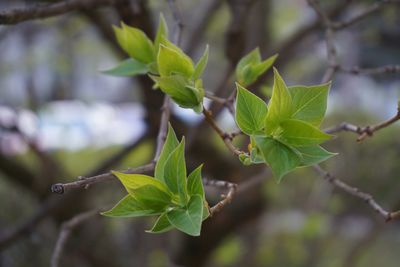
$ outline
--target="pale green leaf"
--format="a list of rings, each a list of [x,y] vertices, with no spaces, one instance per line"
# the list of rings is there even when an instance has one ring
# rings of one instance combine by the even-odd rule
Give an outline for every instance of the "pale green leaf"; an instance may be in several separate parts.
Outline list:
[[[175,149],[179,144],[179,142],[173,129],[171,125],[172,124],[168,124],[168,131],[165,143],[164,144],[159,157],[156,164],[155,169],[155,178],[163,182],[164,182],[164,171],[165,163],[168,158],[170,155]]]
[[[165,213],[161,214],[153,226],[152,229],[146,231],[146,232],[151,233],[163,233],[171,230],[175,227],[169,222],[165,211]]]
[[[336,153],[332,153],[317,145],[314,146],[296,147],[296,150],[301,154],[302,158],[301,162],[301,166],[311,166],[317,164],[326,160],[338,154]]]
[[[236,121],[240,129],[246,134],[251,135],[261,131],[264,127],[264,123],[265,117],[267,113],[267,106],[265,102],[260,98],[249,91],[236,82],[237,90],[236,110],[235,117]]]
[[[310,123],[315,126],[319,126],[324,118],[327,106],[327,100],[330,87],[331,83],[328,83],[315,86],[298,86],[288,87],[289,91],[292,98],[293,107],[293,111],[292,118],[305,121]]]
[[[101,213],[103,215],[111,217],[133,217],[150,216],[160,214],[160,212],[150,209],[148,209],[144,208],[142,204],[135,199],[135,198],[128,194],[127,196],[126,196],[115,205],[111,210]]]
[[[133,196],[144,208],[154,210],[159,212],[163,212],[166,208],[168,206],[172,203],[171,195],[166,192],[161,190],[155,186],[151,185],[145,185],[129,192],[129,194]]]
[[[291,171],[297,167],[300,163],[301,159],[299,155],[290,147],[270,137],[257,136],[254,138],[257,146],[260,150],[266,162],[270,167],[275,178],[276,178],[279,183],[283,176]]]
[[[145,74],[149,71],[149,69],[146,64],[130,58],[125,60],[121,62],[115,67],[108,70],[107,70],[101,72],[108,75],[126,77],[138,75]]]
[[[159,20],[158,28],[157,31],[154,43],[154,44],[157,56],[159,51],[159,46],[162,41],[163,37],[164,38],[168,39],[168,27],[164,17],[162,13],[160,13]]]
[[[204,206],[202,197],[198,195],[193,195],[190,199],[186,209],[181,208],[177,208],[172,210],[167,213],[167,217],[170,223],[179,230],[183,232],[192,236],[199,236],[201,231],[201,226],[203,218],[203,212]]]
[[[275,55],[271,57],[262,62],[259,63],[246,66],[243,70],[243,76],[242,85],[247,86],[247,85],[251,85],[253,83],[263,74],[270,68],[271,68],[277,57],[277,55]]]
[[[195,67],[193,75],[193,79],[196,80],[200,78],[204,71],[208,61],[209,50],[209,46],[207,45],[205,50],[202,56],[199,60]]]
[[[175,50],[160,43],[160,47],[157,59],[158,68],[161,76],[169,76],[175,74],[179,74],[189,78],[193,75],[194,69],[193,63],[191,59],[186,55],[182,52],[178,52],[175,48]]]
[[[251,65],[261,62],[261,57],[258,46],[257,48],[254,49],[249,53],[242,58],[238,63],[236,67],[236,77],[239,82],[239,83],[243,83],[244,77],[245,67]]]
[[[125,52],[127,52],[129,56],[143,63],[150,63],[155,61],[155,53],[153,44],[143,31],[137,28],[131,27],[123,23],[122,24],[122,28],[114,27],[113,26],[118,42]]]
[[[290,118],[292,113],[292,100],[289,92],[282,78],[274,67],[274,80],[272,96],[270,101],[268,105],[268,111],[265,122],[265,127],[266,133],[272,135],[279,127],[279,123]]]
[[[164,180],[170,191],[174,193],[179,195],[182,204],[186,204],[188,199],[187,190],[186,169],[186,165],[184,156],[185,142],[184,137],[181,142],[170,155],[166,161],[164,169]]]
[[[298,120],[293,119],[289,119],[282,122],[281,123],[282,132],[281,137],[284,142],[290,145],[297,146],[307,146],[320,144],[327,140],[329,140],[332,136],[323,132],[314,126],[308,123]]]
[[[201,174],[201,170],[203,165],[201,165],[198,167],[190,173],[187,180],[187,184],[188,192],[189,196],[195,195],[199,195],[203,197],[204,199],[205,195],[202,180]]]
[[[166,192],[164,193],[168,193],[168,189],[165,184],[164,184],[160,181],[152,177],[146,175],[140,174],[127,174],[113,171],[112,174],[116,176],[121,182],[129,193],[131,194],[136,189],[143,186],[150,185],[154,186],[160,190]]]

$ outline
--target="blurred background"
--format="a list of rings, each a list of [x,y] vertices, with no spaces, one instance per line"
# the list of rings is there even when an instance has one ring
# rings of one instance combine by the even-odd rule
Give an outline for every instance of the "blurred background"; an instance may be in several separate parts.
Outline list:
[[[80,8],[68,13],[43,20],[34,20],[12,25],[0,25],[0,267],[48,266],[62,223],[79,213],[116,203],[125,193],[121,185],[114,181],[97,184],[86,190],[75,190],[63,195],[53,195],[49,189],[53,183],[74,181],[80,176],[92,176],[112,169],[119,170],[142,165],[152,160],[159,124],[163,94],[151,89],[152,83],[147,77],[119,78],[104,75],[99,71],[113,67],[125,56],[115,41],[111,26],[121,21],[140,28],[153,38],[160,11],[164,14],[172,31],[175,24],[167,2],[160,0],[123,0],[102,8]],[[382,218],[360,200],[335,189],[310,168],[297,169],[277,185],[266,166],[243,167],[237,158],[231,155],[217,135],[194,112],[174,106],[171,122],[178,135],[187,137],[186,157],[189,171],[204,162],[204,177],[238,183],[253,179],[222,212],[204,223],[201,237],[193,238],[176,231],[158,235],[147,234],[153,219],[115,219],[94,217],[75,229],[67,243],[60,262],[62,266],[152,266],[191,266],[358,267],[397,267],[399,262],[400,222],[384,223]],[[258,45],[264,58],[279,53],[276,65],[288,85],[319,83],[328,65],[324,32],[318,17],[305,0],[209,0],[197,1],[175,0],[183,19],[182,47],[195,61],[200,57],[206,44],[210,44],[210,56],[204,79],[206,89],[226,98],[234,88],[232,70],[240,58]],[[343,180],[372,194],[383,207],[391,210],[400,209],[400,129],[397,123],[360,143],[356,142],[357,134],[341,132],[324,146],[339,155],[322,164],[326,169]],[[324,129],[344,121],[359,125],[371,125],[396,114],[400,85],[400,72],[363,75],[339,70],[333,80]],[[340,65],[344,68],[373,68],[400,62],[400,5],[388,4],[356,24],[337,32],[335,40]],[[348,19],[374,5],[377,1],[357,0],[320,1],[323,8],[335,22]],[[205,102],[213,111],[222,127],[228,131],[236,130],[235,123],[227,111],[217,105]],[[271,94],[272,78],[270,71],[250,89],[266,100]],[[0,13],[34,4],[51,4],[56,1],[34,1],[0,0]],[[210,203],[217,201],[221,192],[206,188]],[[238,138],[236,145],[246,147],[248,142],[245,138]]]

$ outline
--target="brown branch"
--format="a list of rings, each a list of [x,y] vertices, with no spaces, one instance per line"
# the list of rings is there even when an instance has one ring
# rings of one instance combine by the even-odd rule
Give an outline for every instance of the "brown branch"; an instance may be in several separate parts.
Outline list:
[[[157,137],[157,145],[155,154],[154,159],[154,161],[157,161],[161,153],[162,149],[163,146],[166,140],[168,127],[168,122],[171,114],[170,109],[171,103],[169,95],[165,95],[164,98],[164,102],[162,108],[162,113],[160,123],[159,131]]]
[[[342,123],[336,126],[334,126],[323,131],[330,134],[339,132],[343,131],[347,131],[356,133],[360,136],[357,139],[358,142],[360,142],[367,138],[368,136],[372,136],[375,132],[387,127],[396,122],[400,120],[400,106],[397,111],[396,115],[389,119],[374,125],[362,127],[358,126],[345,122]]]
[[[117,179],[111,172],[107,172],[102,174],[90,177],[79,177],[77,181],[68,183],[59,183],[52,185],[51,190],[53,193],[62,194],[71,189],[82,188],[86,188],[91,185],[97,183]],[[149,164],[134,168],[128,169],[120,172],[130,174],[141,174],[150,172],[154,170],[155,164],[154,162],[149,163]]]
[[[213,118],[211,112],[209,111],[204,107],[203,108],[203,114],[207,123],[212,127],[224,142],[228,149],[234,154],[238,156],[245,153],[237,148],[232,144],[233,136],[230,134],[222,130],[217,124]]]
[[[8,11],[0,11],[0,24],[7,25],[11,25],[30,20],[39,19],[43,19],[67,13],[75,10],[86,9],[92,9],[103,6],[112,5],[122,0],[68,0],[50,4],[41,4],[31,5],[26,7],[13,9]]]
[[[357,15],[351,18],[341,22],[336,22],[332,25],[335,30],[340,30],[350,26],[362,20],[368,16],[380,10],[384,5],[389,4],[400,4],[400,1],[396,0],[380,0],[382,1],[377,1],[366,9]]]
[[[338,67],[338,71],[345,73],[356,75],[370,75],[385,74],[389,74],[400,73],[400,65],[386,65],[381,67],[373,68],[365,68],[365,69],[357,67],[348,68],[340,66]]]
[[[216,213],[220,212],[225,206],[231,202],[237,190],[237,184],[232,183],[225,181],[217,180],[213,180],[203,179],[203,184],[206,186],[211,186],[223,188],[227,189],[229,191],[225,194],[221,195],[222,200],[209,209],[210,214],[210,218],[211,217]]]
[[[59,265],[60,259],[63,252],[66,244],[74,229],[95,216],[98,215],[101,210],[97,209],[96,210],[88,211],[77,215],[62,224],[60,233],[58,237],[54,251],[51,258],[51,267],[58,267]]]
[[[385,220],[388,221],[400,219],[400,211],[396,211],[392,212],[386,210],[376,202],[374,198],[370,194],[363,192],[359,189],[355,187],[349,185],[342,181],[323,169],[318,165],[314,165],[313,167],[315,171],[321,175],[325,180],[349,194],[359,198],[366,202],[367,204],[379,214],[384,217]]]

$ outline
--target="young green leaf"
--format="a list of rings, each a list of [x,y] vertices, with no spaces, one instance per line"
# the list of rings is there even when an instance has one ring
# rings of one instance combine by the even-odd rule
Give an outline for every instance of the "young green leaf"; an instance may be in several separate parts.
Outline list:
[[[168,205],[170,205],[172,201],[171,199],[171,195],[170,194],[166,192],[161,190],[155,186],[151,185],[147,185],[140,187],[129,192],[144,208],[153,210],[162,213]]]
[[[281,122],[282,133],[281,137],[285,143],[295,146],[307,146],[320,144],[327,140],[329,140],[332,136],[323,132],[314,126],[308,123],[298,120],[292,119]]]
[[[206,48],[202,56],[199,60],[195,67],[193,75],[193,79],[196,80],[200,78],[204,71],[208,61],[209,47],[210,46],[206,45]]]
[[[187,189],[186,172],[186,167],[184,155],[185,143],[185,139],[183,138],[180,144],[176,148],[170,155],[167,160],[165,164],[164,171],[164,180],[170,191],[174,193],[179,195],[182,204],[186,204],[188,199]]]
[[[168,39],[168,27],[164,17],[162,13],[160,13],[159,19],[159,23],[158,28],[155,39],[154,44],[156,52],[157,56],[158,55],[160,43],[162,42],[162,38],[164,38]]]
[[[327,106],[327,99],[331,83],[328,83],[315,86],[298,86],[288,87],[289,91],[292,98],[293,107],[293,111],[292,118],[305,121],[310,123],[315,126],[319,126],[324,118]]]
[[[326,160],[338,154],[336,153],[332,153],[317,145],[314,146],[296,147],[296,150],[301,154],[302,158],[301,162],[301,166],[311,166],[317,164]]]
[[[162,191],[166,193],[168,193],[168,189],[165,184],[164,184],[158,180],[152,177],[140,174],[127,174],[113,171],[112,173],[119,179],[129,193],[133,195],[135,190],[139,188],[147,185],[151,185]]]
[[[153,226],[152,229],[146,231],[146,232],[151,233],[163,233],[171,230],[174,228],[168,220],[166,213],[167,215],[166,211],[165,213],[161,214]]]
[[[155,53],[153,44],[151,41],[142,30],[132,27],[122,23],[122,29],[115,26],[113,27],[117,38],[118,42],[125,52],[126,52],[133,58],[143,63],[150,63],[155,61]]]
[[[164,144],[159,157],[156,164],[155,169],[155,178],[165,183],[164,178],[164,171],[165,163],[170,154],[172,153],[179,144],[179,142],[173,129],[171,125],[172,124],[168,124],[168,130],[166,140]]]
[[[236,109],[235,118],[238,125],[241,130],[246,134],[251,135],[260,132],[264,127],[264,123],[265,117],[267,113],[267,106],[265,102],[257,96],[253,94],[249,91],[240,85],[241,84],[236,83],[237,91]]]
[[[193,62],[189,57],[182,52],[178,52],[176,49],[172,49],[168,47],[161,43],[157,59],[158,68],[161,76],[169,76],[175,74],[180,74],[187,78],[192,77],[194,70]]]
[[[273,91],[271,99],[268,106],[268,111],[265,122],[265,129],[267,134],[272,135],[275,130],[279,127],[279,123],[290,118],[292,114],[292,101],[291,96],[282,78],[274,67],[274,80]]]
[[[201,196],[197,195],[193,195],[190,200],[186,208],[177,208],[172,210],[167,213],[167,217],[170,223],[179,230],[183,232],[192,236],[199,236],[201,231],[201,225],[203,217],[203,200]]]
[[[129,58],[121,62],[115,67],[108,70],[102,71],[105,75],[106,74],[114,76],[119,76],[126,77],[144,74],[146,74],[149,70],[147,65],[134,59]]]
[[[188,86],[189,82],[186,78],[180,75],[176,75],[164,77],[154,76],[150,75],[151,78],[157,83],[160,88],[164,93],[169,95],[174,101],[176,103],[180,106],[184,108],[191,108],[195,107],[199,105],[199,100],[198,100],[200,92],[196,92],[197,89],[193,89],[192,87]]]
[[[243,69],[242,78],[242,82],[241,82],[244,86],[249,85],[253,83],[264,73],[272,66],[275,61],[277,57],[277,55],[275,55],[271,57],[260,63],[245,66]]]
[[[203,165],[201,165],[198,167],[190,173],[187,180],[187,184],[188,192],[189,196],[195,195],[199,195],[203,197],[204,199],[205,195],[202,180],[201,174],[201,170]]]
[[[242,80],[243,82],[243,78],[244,68],[247,66],[252,65],[261,62],[261,57],[258,46],[254,49],[240,60],[237,65],[236,68],[236,76],[240,84]]]
[[[159,214],[159,212],[151,209],[145,208],[143,207],[141,203],[136,200],[135,198],[128,194],[127,196],[126,196],[115,205],[111,210],[101,213],[102,215],[112,217],[133,217],[150,216]]]
[[[290,147],[270,137],[257,136],[254,138],[257,146],[260,150],[266,162],[270,167],[275,178],[280,182],[283,176],[294,169],[298,166],[301,160],[300,156]]]

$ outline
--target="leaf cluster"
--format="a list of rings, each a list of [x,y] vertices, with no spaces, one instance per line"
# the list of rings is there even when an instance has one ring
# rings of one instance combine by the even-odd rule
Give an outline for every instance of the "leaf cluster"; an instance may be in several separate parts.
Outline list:
[[[239,158],[245,165],[263,163],[269,165],[276,179],[280,181],[283,176],[297,167],[312,166],[334,156],[319,145],[333,137],[321,131],[319,127],[325,115],[330,83],[313,86],[296,86],[288,87],[276,69],[274,69],[274,80],[272,96],[268,105],[260,98],[237,83],[237,97],[235,118],[238,126],[246,135],[250,136],[249,154],[242,154]]]
[[[202,164],[187,176],[186,171],[186,166],[184,154],[185,142],[184,138],[179,142],[170,124],[166,141],[156,165],[154,177],[138,174],[128,174],[117,172],[112,172],[121,182],[128,193],[119,203],[110,210],[102,214],[112,217],[124,217],[159,216],[154,225],[148,232],[151,233],[162,233],[175,228],[194,237],[200,235],[202,221],[209,217],[208,205],[205,199],[205,195],[202,181],[201,172]]]

